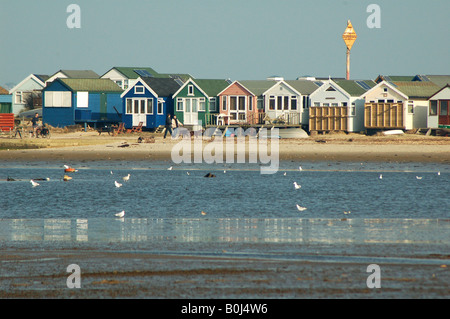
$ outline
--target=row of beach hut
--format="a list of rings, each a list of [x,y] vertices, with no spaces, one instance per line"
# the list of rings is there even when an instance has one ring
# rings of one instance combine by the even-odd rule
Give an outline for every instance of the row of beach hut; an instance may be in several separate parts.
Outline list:
[[[340,78],[301,77],[294,80],[286,80],[280,77],[270,77],[264,80],[252,80],[234,81],[223,79],[196,79],[188,74],[160,74],[150,68],[114,67],[100,77],[92,71],[61,70],[49,77],[33,74],[9,91],[12,96],[13,113],[18,113],[25,94],[34,94],[41,99],[43,122],[55,127],[61,127],[78,124],[94,126],[123,123],[127,129],[141,125],[144,129],[153,130],[163,125],[168,114],[175,114],[184,125],[195,127],[235,125],[240,126],[259,126],[263,125],[296,126],[312,131],[334,131],[357,132],[372,130],[439,128],[450,128],[450,75],[379,76],[374,80],[347,80]]]

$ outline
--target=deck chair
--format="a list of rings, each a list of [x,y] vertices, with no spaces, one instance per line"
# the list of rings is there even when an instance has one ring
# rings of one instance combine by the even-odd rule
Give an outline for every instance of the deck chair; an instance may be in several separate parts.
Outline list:
[[[123,122],[119,124],[118,128],[113,131],[113,136],[115,136],[119,134],[124,133],[124,124]]]
[[[133,127],[131,130],[131,132],[135,132],[140,133],[142,132],[143,122],[139,122],[138,126]]]

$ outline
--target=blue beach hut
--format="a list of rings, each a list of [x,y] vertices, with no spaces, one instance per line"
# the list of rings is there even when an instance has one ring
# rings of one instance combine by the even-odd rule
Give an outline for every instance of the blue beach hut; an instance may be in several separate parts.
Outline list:
[[[121,94],[123,105],[122,114],[123,112],[123,121],[126,128],[137,127],[141,122],[143,129],[154,129],[161,125],[164,125],[167,114],[173,114],[174,106],[172,96],[180,87],[182,83],[176,79],[168,78],[139,77],[134,84]]]
[[[109,79],[78,79],[58,78],[46,86],[43,90],[43,123],[56,127],[63,127],[76,124],[89,125],[96,127],[101,125],[116,124],[122,121],[121,107],[122,101],[120,96],[123,91],[116,83]]]

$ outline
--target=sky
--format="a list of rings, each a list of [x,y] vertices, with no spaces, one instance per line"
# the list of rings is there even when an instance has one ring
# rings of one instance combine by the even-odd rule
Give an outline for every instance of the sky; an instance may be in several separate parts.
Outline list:
[[[350,19],[358,37],[351,50],[350,77],[354,79],[374,79],[379,75],[450,74],[450,17],[450,0],[200,0],[21,0],[0,0],[0,46],[0,85],[10,88],[32,73],[51,75],[62,69],[77,70],[92,70],[102,75],[114,66],[150,67],[160,73],[187,73],[196,78],[247,80],[265,79],[270,76],[281,76],[288,80],[307,75],[319,77],[346,77],[346,48],[342,35]],[[67,10],[70,4],[78,4],[80,16],[74,16],[75,11]],[[368,10],[369,4],[376,4],[379,10]],[[79,22],[79,28],[68,27],[70,23]]]

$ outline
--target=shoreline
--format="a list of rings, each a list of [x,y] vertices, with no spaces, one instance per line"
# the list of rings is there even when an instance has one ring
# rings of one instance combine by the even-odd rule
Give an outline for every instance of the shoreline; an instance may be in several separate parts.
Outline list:
[[[356,134],[331,134],[301,139],[283,139],[278,141],[278,160],[283,161],[336,161],[359,162],[422,162],[446,164],[450,164],[450,139],[446,137],[419,136],[406,134],[402,136],[375,136],[369,137]],[[118,161],[122,160],[133,161],[168,161],[172,160],[171,151],[182,139],[163,139],[161,135],[148,133],[135,135],[129,134],[114,137],[105,135],[99,135],[94,132],[78,132],[74,133],[55,134],[49,139],[1,139],[0,161],[100,161]],[[152,143],[137,143],[138,136],[148,136],[152,139]],[[202,140],[203,155],[208,154],[205,148],[211,141]],[[223,163],[227,160],[224,150]],[[271,149],[270,141],[266,149]],[[196,149],[192,141],[192,150]]]

